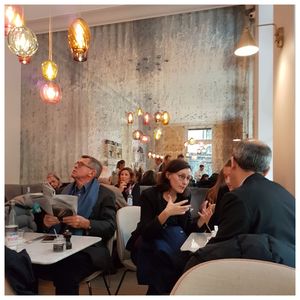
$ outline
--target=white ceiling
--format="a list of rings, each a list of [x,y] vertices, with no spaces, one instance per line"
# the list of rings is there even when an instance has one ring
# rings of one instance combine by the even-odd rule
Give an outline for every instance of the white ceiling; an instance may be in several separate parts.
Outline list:
[[[78,17],[82,17],[91,26],[109,24],[162,16],[216,8],[225,6],[227,5],[23,5],[26,25],[36,33],[43,33],[48,32],[49,17],[52,16],[52,31],[58,31],[67,30],[71,22]]]

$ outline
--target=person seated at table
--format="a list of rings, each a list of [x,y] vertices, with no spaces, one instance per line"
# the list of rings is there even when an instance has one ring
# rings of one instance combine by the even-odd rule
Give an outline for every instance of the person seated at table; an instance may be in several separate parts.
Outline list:
[[[169,163],[161,175],[159,184],[143,191],[141,195],[141,217],[136,229],[132,234],[127,244],[127,249],[131,251],[131,256],[133,261],[137,266],[137,278],[139,284],[145,284],[149,286],[147,294],[165,294],[169,293],[174,283],[174,275],[180,273],[186,258],[180,251],[181,246],[189,233],[200,230],[205,221],[205,215],[208,219],[212,212],[205,208],[201,213],[203,217],[192,220],[190,212],[190,207],[191,193],[188,187],[191,175],[191,166],[184,160],[176,159]]]
[[[118,183],[115,185],[120,191],[123,195],[124,198],[127,202],[127,199],[130,192],[133,198],[133,205],[138,206],[140,206],[140,199],[139,201],[140,195],[140,188],[139,184],[135,182],[135,177],[134,173],[132,169],[128,167],[124,167],[119,173],[118,179]]]
[[[111,267],[111,261],[109,252],[106,246],[107,241],[113,236],[116,228],[116,218],[115,197],[113,192],[99,184],[98,180],[102,167],[99,161],[92,157],[84,154],[75,164],[72,171],[71,176],[75,181],[64,188],[63,194],[78,195],[78,206],[77,215],[68,216],[63,218],[63,223],[60,223],[57,217],[46,214],[44,218],[44,224],[49,230],[55,228],[58,233],[63,224],[67,225],[69,230],[74,234],[84,236],[88,235],[102,237],[101,241],[54,264],[50,265],[33,265],[35,273],[38,277],[48,280],[52,280],[56,289],[56,295],[78,295],[80,281],[99,269],[106,270]]]
[[[70,183],[65,183],[61,182],[61,179],[54,173],[49,173],[47,176],[47,181],[55,190],[56,194],[61,194],[62,190],[63,192],[64,187],[68,185]]]
[[[206,206],[210,204],[213,211],[214,212],[210,219],[208,223],[208,227],[212,230],[216,224],[218,227],[218,223],[219,215],[220,213],[218,209],[220,206],[220,202],[225,193],[226,193],[232,190],[232,186],[230,183],[230,176],[229,178],[230,172],[231,160],[228,160],[223,167],[220,172],[216,182],[214,186],[208,190],[205,197],[205,201],[204,201],[202,206]]]
[[[157,181],[157,175],[155,171],[151,170],[147,170],[143,175],[141,180],[140,185],[149,186],[151,186],[156,185]]]
[[[118,161],[116,167],[117,168],[113,171],[111,176],[110,179],[112,185],[116,185],[118,183],[118,179],[119,173],[125,166],[125,160],[121,159],[123,160]]]
[[[226,258],[247,258],[271,261],[295,267],[295,198],[285,189],[280,185],[264,177],[264,175],[269,168],[272,152],[269,146],[257,140],[255,141],[241,141],[234,146],[231,159],[230,174],[230,183],[233,190],[225,194],[220,202],[218,231],[215,238],[212,238],[205,247],[196,251],[189,260],[186,266],[186,270],[197,264],[210,260]]]
[[[200,179],[196,184],[197,187],[209,187],[211,183],[210,183],[209,179],[209,175],[207,174],[203,174]]]

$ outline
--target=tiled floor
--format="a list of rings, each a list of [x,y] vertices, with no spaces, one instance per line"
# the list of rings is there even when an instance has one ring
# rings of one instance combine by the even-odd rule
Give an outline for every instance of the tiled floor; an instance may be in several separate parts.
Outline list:
[[[145,295],[147,290],[147,286],[137,285],[136,274],[135,272],[127,272],[127,273],[118,294],[121,295]],[[107,293],[104,282],[102,276],[100,276],[92,282],[93,295],[107,295]],[[39,295],[55,295],[55,290],[52,284],[52,282],[48,281],[42,281],[41,279],[39,287]],[[124,270],[122,267],[116,274],[110,276],[110,288],[112,295],[114,295]],[[80,289],[80,295],[89,295],[87,285],[84,283],[82,283]]]

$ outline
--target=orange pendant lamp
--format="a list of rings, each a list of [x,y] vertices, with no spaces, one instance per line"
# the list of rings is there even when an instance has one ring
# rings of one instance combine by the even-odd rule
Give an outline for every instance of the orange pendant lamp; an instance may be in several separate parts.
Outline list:
[[[42,70],[42,74],[45,79],[51,81],[55,79],[57,75],[58,69],[57,65],[53,62],[52,57],[52,42],[51,21],[51,16],[49,19],[49,59],[43,62],[41,66]]]
[[[165,111],[161,113],[161,123],[164,125],[168,125],[170,120],[170,116],[168,112],[166,111]]]
[[[79,18],[77,18],[71,25],[69,28],[68,33],[68,40],[72,55],[74,60],[79,62],[83,62],[87,60],[87,54],[90,44],[90,39],[91,35],[90,30],[88,25],[83,19]]]

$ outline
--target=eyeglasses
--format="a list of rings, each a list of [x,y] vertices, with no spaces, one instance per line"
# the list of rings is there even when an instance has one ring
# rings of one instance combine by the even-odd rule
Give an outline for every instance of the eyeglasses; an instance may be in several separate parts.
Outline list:
[[[79,168],[84,166],[90,169],[95,169],[91,167],[87,164],[81,161],[78,161],[74,164],[77,165]]]
[[[180,180],[180,181],[184,181],[186,179],[188,181],[190,181],[192,178],[192,176],[186,176],[182,174],[176,174]]]

